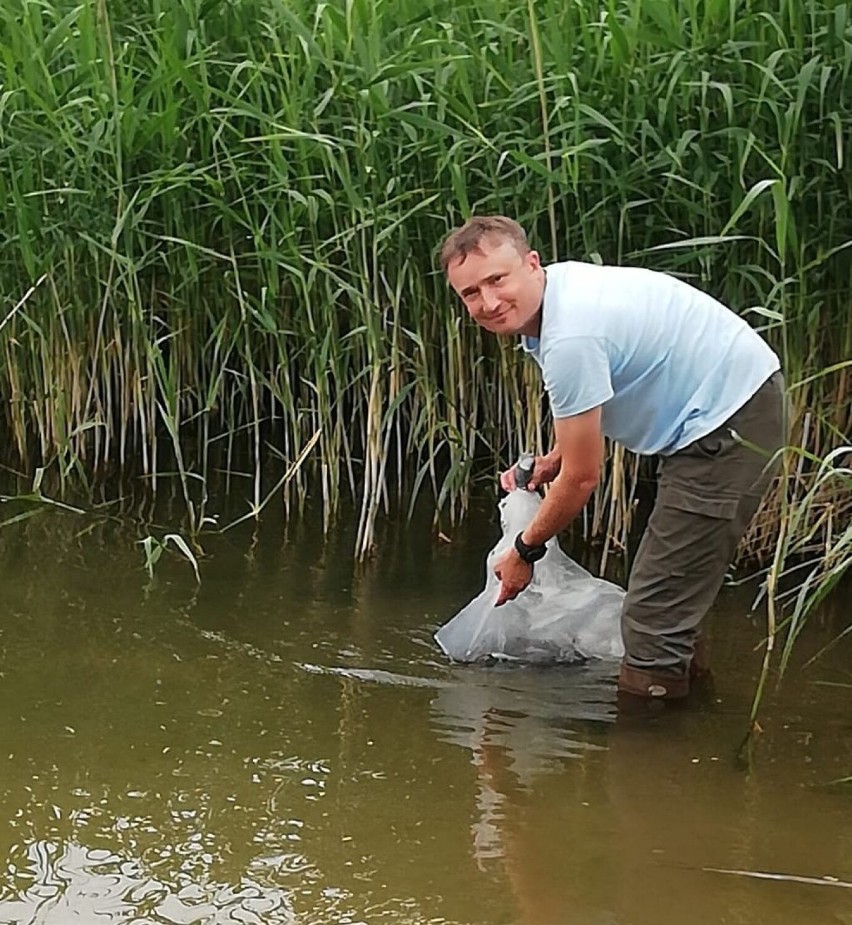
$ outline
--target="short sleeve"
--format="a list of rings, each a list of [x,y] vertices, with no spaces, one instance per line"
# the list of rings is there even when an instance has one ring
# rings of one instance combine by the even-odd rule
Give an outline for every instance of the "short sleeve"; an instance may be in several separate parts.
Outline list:
[[[579,336],[559,338],[550,344],[542,361],[543,378],[554,418],[559,419],[583,413],[608,401],[614,394],[611,379],[610,359],[605,338]]]

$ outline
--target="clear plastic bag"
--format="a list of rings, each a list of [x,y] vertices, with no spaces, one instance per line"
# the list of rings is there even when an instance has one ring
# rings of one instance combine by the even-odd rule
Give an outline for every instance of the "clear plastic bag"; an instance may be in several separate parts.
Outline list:
[[[513,544],[515,536],[530,523],[543,499],[535,492],[515,489],[499,503],[503,536],[487,557],[485,589],[434,635],[442,650],[454,661],[463,663],[498,660],[537,664],[571,663],[592,658],[620,658],[623,653],[620,620],[624,591],[616,585],[593,576],[564,553],[555,538],[548,542],[546,555],[535,565],[531,584],[514,600],[495,608],[500,583],[493,572],[494,562]]]

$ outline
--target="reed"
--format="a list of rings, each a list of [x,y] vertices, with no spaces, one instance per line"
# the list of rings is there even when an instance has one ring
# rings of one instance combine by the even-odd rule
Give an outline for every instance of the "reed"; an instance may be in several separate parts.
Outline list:
[[[842,1],[544,0],[524,5],[500,0],[359,0],[317,5],[295,0],[153,0],[149,3],[8,0],[0,10],[0,217],[7,237],[0,257],[0,388],[4,442],[19,468],[60,470],[64,482],[93,486],[110,477],[143,478],[150,492],[175,481],[185,504],[187,531],[197,535],[208,521],[208,485],[215,456],[235,469],[238,446],[250,454],[246,514],[259,517],[273,484],[264,464],[275,453],[291,474],[281,487],[289,510],[309,490],[322,495],[327,526],[345,493],[359,502],[358,554],[370,551],[377,517],[428,489],[442,518],[463,516],[474,475],[493,473],[525,447],[544,445],[549,427],[536,376],[511,347],[483,337],[453,304],[432,257],[442,234],[473,211],[510,213],[527,226],[543,255],[641,264],[684,275],[748,316],[782,353],[791,391],[793,442],[805,450],[792,485],[780,485],[742,547],[745,555],[766,560],[777,546],[783,497],[804,498],[821,475],[809,459],[827,455],[849,435],[851,176],[848,161],[852,21]],[[618,452],[585,522],[616,549],[630,529],[637,464]],[[832,496],[832,525],[849,518],[849,493]],[[794,527],[825,539],[829,523],[821,514]]]

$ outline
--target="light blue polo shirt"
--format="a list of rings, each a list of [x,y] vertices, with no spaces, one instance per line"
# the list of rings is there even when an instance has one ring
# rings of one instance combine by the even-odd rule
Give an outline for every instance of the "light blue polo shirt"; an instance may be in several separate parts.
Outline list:
[[[571,261],[548,266],[539,338],[522,337],[522,346],[540,364],[553,415],[558,420],[601,406],[603,433],[639,454],[671,454],[719,427],[780,367],[778,356],[744,320],[707,294],[667,274],[640,268],[603,266]]]

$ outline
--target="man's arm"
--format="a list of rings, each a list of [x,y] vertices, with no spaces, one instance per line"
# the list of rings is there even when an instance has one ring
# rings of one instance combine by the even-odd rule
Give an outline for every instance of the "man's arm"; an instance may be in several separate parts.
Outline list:
[[[525,543],[532,546],[541,545],[567,527],[582,510],[598,483],[603,459],[603,437],[601,431],[601,410],[600,406],[581,414],[554,421],[556,447],[561,461],[559,474],[553,482],[535,518],[523,533],[522,538]]]
[[[601,406],[571,417],[556,420],[554,425],[556,444],[560,460],[559,474],[554,480],[535,517],[522,534],[523,542],[531,546],[542,545],[567,526],[580,513],[598,483],[603,457],[603,437],[601,431]],[[513,546],[495,564],[494,570],[501,583],[496,606],[514,598],[530,583],[533,566],[522,560]]]

